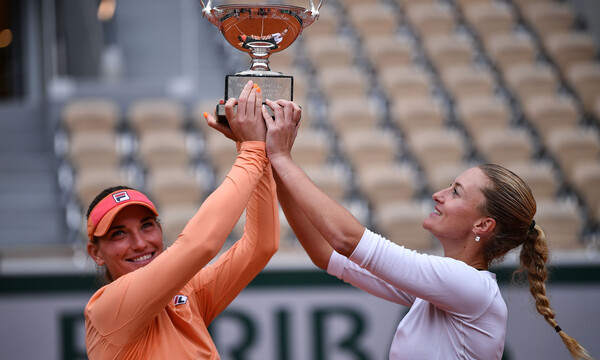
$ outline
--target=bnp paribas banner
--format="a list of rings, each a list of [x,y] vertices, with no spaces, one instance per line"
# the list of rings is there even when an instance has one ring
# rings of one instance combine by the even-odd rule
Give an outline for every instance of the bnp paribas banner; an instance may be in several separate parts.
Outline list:
[[[389,360],[389,349],[395,330],[408,309],[368,295],[318,270],[267,270],[262,272],[211,325],[210,330],[223,360]],[[46,275],[10,276],[0,275],[0,359],[86,360],[83,308],[95,290],[94,275]],[[580,341],[593,354],[600,355],[600,344],[597,340],[600,329],[600,267],[567,267],[553,268],[553,277],[548,286],[548,292],[561,327]],[[568,355],[558,336],[536,311],[526,285],[511,282],[509,269],[497,269],[502,292],[509,310],[504,359],[515,360],[528,359],[569,359]]]

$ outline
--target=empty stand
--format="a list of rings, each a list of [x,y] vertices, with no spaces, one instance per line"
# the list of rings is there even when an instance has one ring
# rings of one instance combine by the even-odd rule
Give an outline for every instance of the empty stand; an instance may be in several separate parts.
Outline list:
[[[465,18],[467,22],[475,31],[480,38],[485,42],[489,40],[493,36],[500,34],[509,34],[513,29],[515,25],[515,15],[513,10],[505,3],[497,1],[491,2],[482,2],[468,6],[463,12]]]
[[[357,181],[359,189],[374,208],[379,208],[393,202],[412,200],[416,194],[418,189],[417,181],[418,177],[416,170],[407,164],[402,165],[393,163],[391,164],[376,164],[372,166],[367,166],[359,168],[357,175]]]
[[[422,96],[409,98],[404,97],[392,98],[392,106],[391,110],[392,116],[392,120],[402,132],[404,136],[409,137],[415,132],[425,129],[439,129],[445,124],[447,110],[440,102],[430,96]]]
[[[62,124],[68,133],[72,133],[82,131],[105,132],[114,132],[118,127],[121,117],[121,111],[117,103],[113,100],[96,98],[80,98],[69,101],[64,107],[61,116]]]
[[[377,227],[387,239],[407,248],[422,251],[430,251],[434,246],[433,239],[430,233],[426,230],[422,228],[422,222],[428,215],[430,210],[433,211],[433,204],[429,210],[422,202],[408,201],[403,202],[395,202],[382,207],[375,211],[375,221]]]
[[[537,224],[539,224],[546,234],[547,240],[551,249],[571,250],[580,248],[584,245],[581,240],[583,221],[581,210],[574,201],[564,200],[546,200],[537,202],[537,211],[534,217]]]
[[[527,130],[521,128],[512,127],[503,129],[494,129],[486,131],[481,131],[474,139],[477,148],[488,162],[498,164],[506,167],[515,162],[526,162],[531,159],[534,151],[533,139]]]
[[[410,5],[405,12],[408,20],[416,30],[421,39],[426,39],[432,35],[447,34],[452,32],[456,24],[456,21],[451,9],[448,5],[440,2],[433,2],[429,3],[425,3]]]
[[[556,170],[550,162],[546,161],[528,161],[528,162],[508,164],[508,169],[512,171],[522,178],[531,189],[536,201],[545,200],[550,200],[554,199],[561,185],[558,180],[559,176]]]
[[[577,95],[580,99],[586,112],[591,113],[600,93],[600,62],[591,62],[587,63],[583,63],[574,65],[569,68],[566,75],[567,80],[569,84],[574,90]]]
[[[510,106],[504,101],[495,96],[485,95],[472,95],[464,98],[457,102],[456,107],[456,113],[459,120],[473,139],[477,139],[481,133],[491,130],[502,130],[507,128],[510,124],[512,115]]]
[[[175,100],[165,99],[143,99],[136,101],[130,105],[127,111],[127,116],[130,127],[139,134],[145,131],[151,131],[155,129],[182,129],[185,121],[185,109],[182,103]]]
[[[377,129],[358,129],[351,131],[347,131],[341,134],[340,139],[340,146],[342,150],[347,157],[350,164],[357,168],[362,168],[367,166],[371,166],[375,164],[391,164],[399,154],[399,150],[395,136],[388,131]]]
[[[566,95],[552,94],[554,95],[542,95],[526,100],[523,107],[527,120],[531,123],[543,140],[546,140],[551,132],[557,129],[564,129],[568,130],[576,127],[580,117],[579,111],[573,99]]]
[[[581,163],[598,162],[600,158],[600,140],[597,132],[588,128],[579,127],[572,129],[561,129],[553,131],[548,135],[548,139],[545,143],[549,150],[557,161],[562,170],[565,177],[571,181],[573,178],[573,171],[576,165]]]

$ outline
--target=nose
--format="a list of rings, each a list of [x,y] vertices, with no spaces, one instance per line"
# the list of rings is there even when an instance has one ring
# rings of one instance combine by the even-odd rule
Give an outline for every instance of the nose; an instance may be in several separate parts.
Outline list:
[[[444,193],[450,188],[446,188],[438,191],[432,195],[432,197],[434,201],[439,203],[443,202],[444,197]]]
[[[144,238],[140,232],[136,232],[132,234],[131,241],[131,247],[132,249],[137,251],[145,249],[147,245],[147,241]]]

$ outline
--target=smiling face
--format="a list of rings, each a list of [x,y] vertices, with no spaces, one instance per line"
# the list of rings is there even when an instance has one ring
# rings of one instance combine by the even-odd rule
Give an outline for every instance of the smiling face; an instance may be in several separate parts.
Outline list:
[[[158,223],[155,214],[146,207],[138,205],[130,205],[122,209],[114,218],[107,233],[96,242],[88,244],[88,253],[100,267],[105,264],[114,281],[121,276],[144,266],[154,260],[163,250],[162,229]]]
[[[474,232],[484,218],[479,211],[481,205],[485,199],[483,194],[481,188],[485,187],[489,180],[487,177],[479,168],[475,167],[468,170],[458,176],[452,185],[445,189],[436,192],[433,196],[435,203],[435,211],[430,214],[423,222],[423,227],[432,233],[435,237],[439,239],[445,247],[450,243],[458,243],[469,239],[473,240],[476,237]]]

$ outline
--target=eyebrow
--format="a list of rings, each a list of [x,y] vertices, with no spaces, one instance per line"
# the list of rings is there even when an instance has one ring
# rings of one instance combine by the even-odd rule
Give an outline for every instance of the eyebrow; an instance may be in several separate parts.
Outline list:
[[[115,229],[120,229],[125,228],[125,225],[115,225],[117,226],[112,226],[107,230],[110,231],[111,231]],[[143,223],[150,220],[156,219],[155,217],[147,216],[149,217],[142,218],[140,221],[140,223]]]

